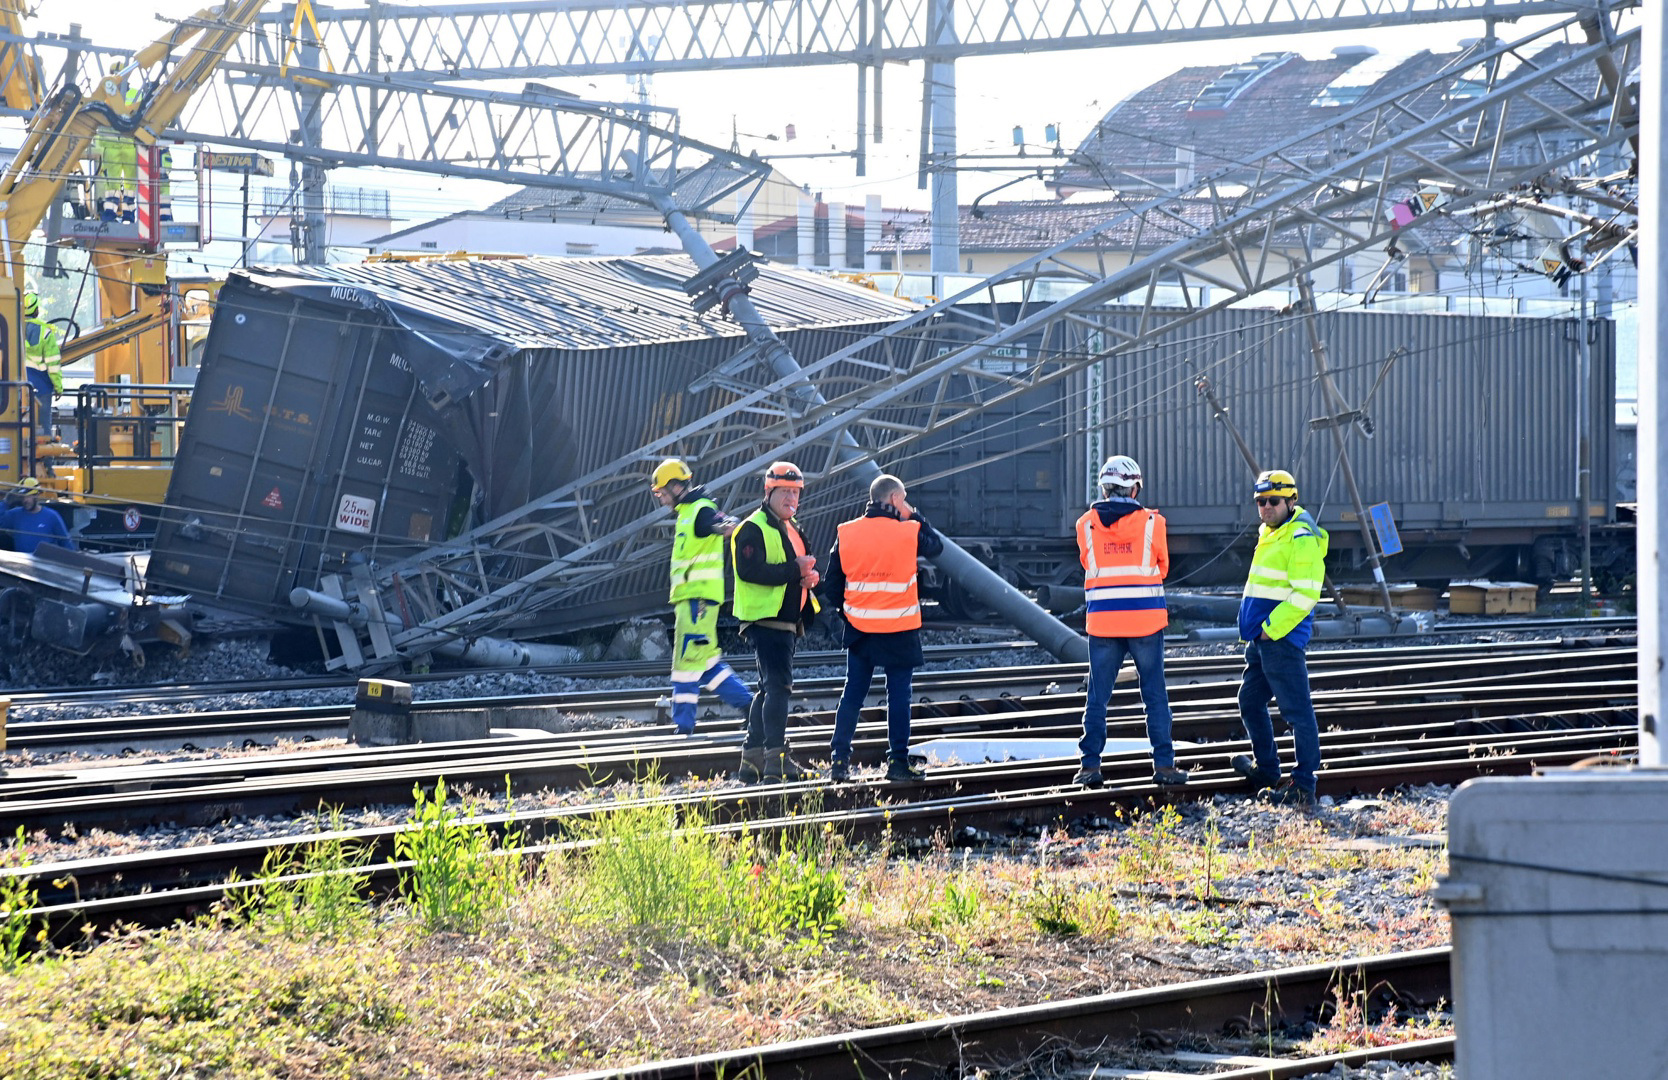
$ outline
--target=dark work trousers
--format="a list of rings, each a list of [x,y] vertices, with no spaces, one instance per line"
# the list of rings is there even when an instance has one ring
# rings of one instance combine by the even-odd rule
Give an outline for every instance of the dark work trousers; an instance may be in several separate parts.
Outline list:
[[[1257,767],[1267,775],[1279,777],[1281,770],[1268,703],[1271,696],[1278,702],[1282,718],[1292,731],[1296,764],[1290,776],[1297,787],[1314,794],[1321,762],[1317,720],[1313,706],[1304,650],[1285,639],[1247,642],[1245,649],[1246,666],[1238,699],[1242,721],[1252,744]]]
[[[831,762],[850,763],[852,742],[864,702],[869,692],[876,664],[859,648],[853,647],[848,654],[848,668],[843,691],[837,710],[830,751]],[[912,665],[890,665],[884,667],[887,683],[888,756],[890,760],[907,761],[911,722]]]
[[[767,628],[752,623],[745,631],[757,658],[758,688],[749,707],[745,748],[778,748],[786,746],[786,726],[793,683],[792,674],[792,660],[798,636],[792,631]]]

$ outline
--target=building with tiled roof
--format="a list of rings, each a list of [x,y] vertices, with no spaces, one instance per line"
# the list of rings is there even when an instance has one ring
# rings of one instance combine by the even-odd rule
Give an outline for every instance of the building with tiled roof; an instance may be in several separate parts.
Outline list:
[[[1296,141],[1290,155],[1296,166],[1322,169],[1341,152],[1366,147],[1366,134],[1341,130],[1336,122],[1342,110],[1451,70],[1453,78],[1433,84],[1416,110],[1434,113],[1445,99],[1474,96],[1484,91],[1468,66],[1468,52],[1390,56],[1361,46],[1335,49],[1329,57],[1311,60],[1293,52],[1262,52],[1236,64],[1183,68],[1130,95],[1107,112],[1049,182],[1059,200],[999,203],[959,208],[960,271],[983,277],[1072,238],[1166,192],[1184,190],[1206,175],[1219,174],[1231,186],[1236,168],[1257,158],[1271,147]],[[1316,284],[1321,290],[1360,291],[1375,281],[1384,294],[1495,287],[1479,283],[1480,255],[1464,221],[1443,218],[1397,236],[1405,260],[1391,265],[1385,252],[1364,252],[1317,271]],[[1149,215],[1143,228],[1134,220],[1068,249],[1059,260],[1100,276],[1182,238],[1189,225],[1206,226],[1212,218],[1205,201],[1179,198],[1168,203],[1168,215]],[[921,273],[930,265],[930,224],[923,222],[884,234],[878,247],[886,267]],[[1559,289],[1544,278],[1525,276],[1511,259],[1495,259],[1496,285],[1520,295],[1556,295]],[[1555,108],[1575,100],[1553,83],[1535,95]],[[1599,73],[1592,69],[1565,77],[1572,84],[1595,85]],[[1274,239],[1300,258],[1300,236]],[[1506,147],[1506,155],[1542,153],[1540,146]],[[1210,268],[1231,279],[1235,269],[1225,262]]]

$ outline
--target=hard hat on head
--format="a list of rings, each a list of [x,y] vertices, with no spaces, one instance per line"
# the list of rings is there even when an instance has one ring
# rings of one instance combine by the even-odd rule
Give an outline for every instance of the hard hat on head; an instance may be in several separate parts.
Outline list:
[[[1295,501],[1298,493],[1295,478],[1289,471],[1276,469],[1262,472],[1258,477],[1254,486],[1254,495],[1282,497]]]
[[[40,487],[40,481],[35,477],[31,476],[23,479],[20,485],[25,493],[39,492]]]
[[[764,475],[764,488],[767,493],[777,488],[788,488],[801,491],[804,486],[804,476],[796,465],[786,461],[778,461],[771,464]]]
[[[38,314],[39,308],[39,297],[37,292],[31,290],[24,292],[22,301],[23,309],[23,313],[25,317],[32,317]]]
[[[1102,488],[1117,488],[1127,491],[1143,481],[1140,465],[1132,458],[1124,455],[1115,455],[1108,458],[1099,471],[1098,482]]]
[[[652,481],[652,489],[657,493],[666,487],[670,482],[679,481],[687,483],[692,479],[692,473],[687,464],[679,458],[668,458],[659,464],[653,472]]]

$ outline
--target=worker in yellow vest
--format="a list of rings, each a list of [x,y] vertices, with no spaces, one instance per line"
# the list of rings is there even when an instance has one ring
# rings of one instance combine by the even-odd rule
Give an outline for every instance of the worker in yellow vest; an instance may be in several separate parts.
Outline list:
[[[139,147],[134,139],[109,128],[99,128],[93,137],[93,152],[97,160],[94,187],[94,195],[102,221],[131,223],[136,220],[138,159]],[[130,105],[138,102],[141,96],[139,88],[127,89],[125,99]]]
[[[1089,642],[1089,669],[1080,753],[1082,765],[1073,782],[1086,787],[1102,786],[1101,759],[1107,738],[1107,708],[1125,655],[1134,661],[1154,763],[1154,781],[1161,786],[1185,785],[1189,774],[1175,765],[1171,714],[1163,665],[1163,632],[1169,623],[1163,585],[1169,566],[1165,517],[1140,505],[1143,478],[1139,465],[1127,455],[1113,455],[1102,465],[1097,478],[1101,496],[1077,521],[1076,532],[1085,578],[1086,630]]]
[[[731,535],[732,561],[736,580],[733,610],[756,654],[760,684],[751,704],[738,778],[744,782],[800,780],[808,776],[792,758],[787,749],[786,724],[792,689],[792,659],[797,641],[820,608],[813,591],[821,579],[795,516],[805,484],[802,472],[790,462],[777,461],[768,468],[764,477],[764,501]]]
[[[22,330],[27,378],[33,394],[33,406],[37,433],[51,434],[53,400],[55,395],[62,392],[63,382],[61,371],[61,346],[58,328],[40,317],[40,301],[37,291],[29,290],[24,293],[22,307],[24,319]]]
[[[670,569],[671,585],[670,598],[674,611],[672,679],[672,718],[676,734],[693,735],[696,724],[696,709],[702,689],[710,690],[746,716],[753,697],[723,658],[717,631],[718,614],[725,597],[723,544],[740,522],[720,511],[703,487],[694,484],[691,468],[682,459],[668,458],[653,471],[651,491],[657,501],[677,513]]]
[[[924,773],[911,767],[908,756],[913,671],[924,662],[920,632],[922,620],[917,583],[917,559],[935,557],[944,550],[941,538],[907,500],[907,489],[899,478],[885,473],[871,482],[865,516],[840,524],[824,584],[824,595],[844,616],[848,668],[832,734],[830,780],[849,782],[853,736],[877,666],[885,672],[887,683],[887,781],[907,783],[924,779]]]
[[[1254,484],[1254,499],[1260,526],[1237,621],[1247,660],[1237,704],[1254,753],[1232,756],[1229,765],[1257,790],[1259,799],[1279,805],[1309,806],[1316,801],[1317,774],[1321,767],[1321,750],[1306,661],[1306,648],[1313,631],[1313,614],[1324,584],[1329,535],[1299,503],[1294,474],[1278,468],[1261,473]],[[1291,730],[1296,764],[1284,782],[1268,704],[1271,697],[1278,703],[1281,718]]]

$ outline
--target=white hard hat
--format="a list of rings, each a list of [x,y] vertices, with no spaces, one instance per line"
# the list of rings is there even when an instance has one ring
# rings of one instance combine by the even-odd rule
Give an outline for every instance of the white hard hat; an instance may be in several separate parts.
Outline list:
[[[1108,458],[1101,468],[1098,477],[1098,483],[1103,488],[1111,487],[1127,490],[1142,482],[1141,468],[1133,458],[1123,455],[1115,455]]]

